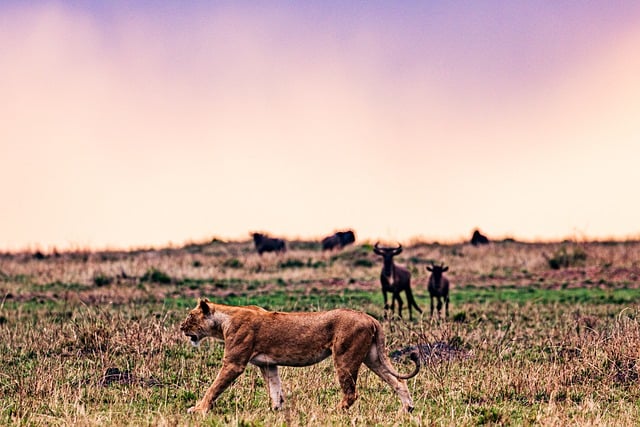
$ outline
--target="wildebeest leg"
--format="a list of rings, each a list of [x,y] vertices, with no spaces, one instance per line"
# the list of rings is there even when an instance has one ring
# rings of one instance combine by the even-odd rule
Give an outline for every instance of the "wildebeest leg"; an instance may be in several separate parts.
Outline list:
[[[447,294],[445,297],[445,315],[448,319],[449,313],[449,297]]]
[[[402,317],[402,315],[403,301],[399,292],[395,292],[394,295],[395,298],[397,298],[398,304],[398,314],[401,319]]]
[[[433,317],[434,307],[434,296],[432,295],[430,295],[430,316]]]
[[[437,297],[437,307],[438,317],[441,317],[442,305],[443,307],[442,299],[441,297]]]
[[[393,317],[393,294],[392,297],[392,306],[390,307],[388,303],[387,292],[383,287],[382,294],[383,292],[384,306],[384,315],[385,319],[388,319]],[[389,312],[390,308],[392,311],[391,310],[391,315],[389,318]]]
[[[397,297],[396,292],[394,291],[392,292],[391,301],[391,308],[390,306],[391,313],[391,317],[392,319],[395,314],[395,304]]]
[[[277,410],[282,409],[282,405],[284,401],[283,395],[281,387],[281,383],[278,372],[278,368],[274,365],[275,366],[260,366],[260,370],[264,379],[266,385],[268,389],[272,404],[272,409]]]

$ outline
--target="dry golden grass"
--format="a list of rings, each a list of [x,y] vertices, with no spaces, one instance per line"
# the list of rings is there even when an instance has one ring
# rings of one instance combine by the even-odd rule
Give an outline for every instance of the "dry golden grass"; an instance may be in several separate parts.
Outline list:
[[[441,342],[459,350],[429,359],[420,374],[408,383],[417,407],[411,415],[397,413],[401,405],[393,392],[364,367],[358,383],[360,398],[349,412],[335,410],[341,397],[330,359],[310,368],[282,368],[282,378],[286,399],[284,412],[273,412],[259,372],[251,366],[221,397],[205,420],[185,414],[215,377],[222,353],[221,344],[207,341],[194,351],[176,327],[200,295],[222,302],[254,302],[276,309],[314,310],[343,306],[362,309],[383,320],[379,282],[380,261],[365,244],[334,253],[323,253],[305,242],[294,242],[286,256],[257,256],[248,242],[193,244],[181,249],[95,253],[63,253],[38,260],[31,254],[0,255],[0,424],[31,425],[534,425],[637,425],[640,420],[638,291],[640,272],[640,243],[500,243],[487,246],[415,244],[406,248],[398,260],[412,269],[414,290],[420,305],[428,312],[425,266],[431,261],[448,263],[452,285],[451,319],[437,322],[425,315],[416,322],[384,321],[389,351],[412,345]],[[577,257],[565,268],[551,269],[549,259],[564,253],[585,253],[587,258]]]

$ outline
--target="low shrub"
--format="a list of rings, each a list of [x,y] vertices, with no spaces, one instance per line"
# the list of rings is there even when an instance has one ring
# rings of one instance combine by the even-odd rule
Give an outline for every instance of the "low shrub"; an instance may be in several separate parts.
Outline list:
[[[580,247],[574,247],[568,250],[566,246],[563,246],[550,257],[545,256],[548,262],[550,268],[555,270],[579,265],[582,265],[587,258],[587,253]]]
[[[94,285],[98,286],[98,287],[102,286],[106,286],[112,283],[113,282],[113,278],[106,275],[102,273],[97,273],[99,274],[94,275],[93,280]]]
[[[226,260],[225,260],[222,265],[224,267],[236,269],[241,269],[244,265],[241,261],[236,258],[231,258]]]
[[[284,261],[283,261],[278,264],[280,268],[300,268],[305,266],[306,264],[302,261],[296,258],[290,258]]]
[[[152,266],[141,278],[141,282],[148,282],[165,284],[169,284],[173,281],[170,276],[164,272]]]
[[[360,259],[356,259],[353,264],[356,267],[372,267],[374,264],[374,262],[367,258],[358,258]]]

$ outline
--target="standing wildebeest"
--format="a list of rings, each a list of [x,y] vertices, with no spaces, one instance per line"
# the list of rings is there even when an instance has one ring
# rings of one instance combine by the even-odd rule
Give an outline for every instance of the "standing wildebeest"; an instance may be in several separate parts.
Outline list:
[[[271,238],[264,235],[260,233],[253,233],[252,236],[254,241],[255,247],[259,255],[262,255],[263,252],[286,252],[286,247],[284,239],[275,238]]]
[[[321,241],[322,245],[322,250],[331,250],[335,248],[341,249],[350,244],[355,243],[355,234],[351,229],[346,231],[339,231],[332,235],[326,237]]]
[[[449,311],[448,309],[449,305],[449,280],[443,276],[444,272],[448,271],[448,266],[445,266],[443,262],[440,266],[435,265],[427,266],[426,269],[431,272],[428,283],[428,290],[430,297],[431,316],[433,316],[434,308],[434,298],[437,298],[437,306],[438,316],[440,316],[443,303],[442,304],[442,299],[444,299],[445,307],[445,317],[448,317]]]
[[[385,306],[385,310],[389,309],[387,301],[387,291],[392,293],[391,311],[393,315],[396,299],[398,302],[398,313],[400,318],[402,318],[402,310],[403,302],[400,293],[404,290],[406,294],[410,320],[412,320],[412,305],[420,313],[422,313],[413,296],[410,285],[411,273],[405,268],[395,264],[392,258],[402,252],[402,244],[395,248],[387,248],[381,247],[376,243],[373,250],[375,254],[383,257],[383,266],[380,278]]]
[[[485,236],[479,232],[480,231],[476,229],[473,233],[470,243],[474,246],[482,245],[487,244],[489,243],[489,239]]]

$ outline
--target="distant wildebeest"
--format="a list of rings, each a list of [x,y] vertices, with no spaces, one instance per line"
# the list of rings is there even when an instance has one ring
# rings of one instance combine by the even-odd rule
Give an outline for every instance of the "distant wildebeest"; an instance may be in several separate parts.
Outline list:
[[[410,285],[411,273],[405,268],[395,264],[392,258],[403,251],[402,244],[395,248],[387,248],[381,247],[376,243],[373,250],[375,254],[383,257],[383,266],[380,278],[385,306],[385,310],[389,309],[387,298],[387,291],[392,293],[391,311],[393,315],[396,300],[398,303],[398,313],[400,318],[402,318],[402,311],[403,301],[400,294],[403,290],[406,294],[410,320],[412,320],[412,305],[420,314],[422,311],[414,299]]]
[[[431,316],[433,316],[434,308],[434,298],[437,299],[437,306],[438,316],[440,316],[443,303],[442,300],[444,300],[445,308],[445,317],[448,317],[449,313],[449,280],[443,276],[444,272],[448,271],[448,266],[445,266],[443,262],[440,266],[434,264],[425,268],[431,273],[428,283],[428,291],[430,295],[430,300]]]
[[[485,236],[478,231],[480,230],[474,230],[470,243],[474,246],[482,245],[487,244],[489,243],[489,239]]]
[[[253,233],[252,236],[254,241],[255,247],[259,255],[265,252],[285,252],[286,248],[285,241],[279,238],[272,238],[260,233]]]
[[[322,250],[342,249],[346,246],[355,242],[355,234],[351,229],[346,231],[339,231],[334,234],[330,236],[325,237],[321,242],[322,246]]]

